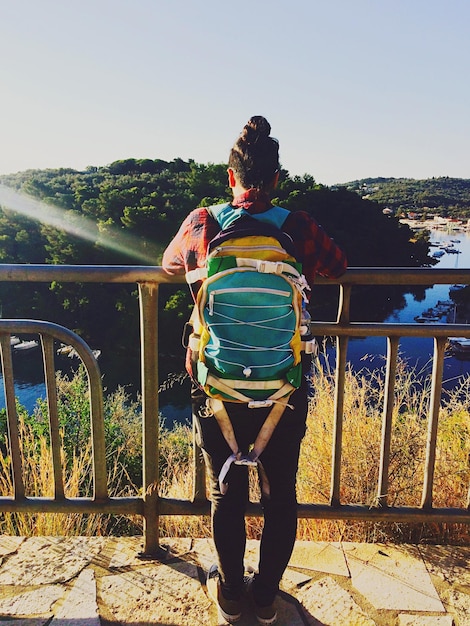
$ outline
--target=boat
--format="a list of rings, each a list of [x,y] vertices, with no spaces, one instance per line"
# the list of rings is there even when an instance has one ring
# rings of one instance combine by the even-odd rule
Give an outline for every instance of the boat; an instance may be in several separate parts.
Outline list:
[[[465,359],[470,359],[470,338],[456,337],[449,337],[448,341],[449,343],[449,350],[452,355],[458,358]]]
[[[10,344],[12,347],[20,343],[21,341],[19,337],[14,335],[10,336]]]
[[[432,257],[437,258],[443,257],[442,256],[446,253],[442,250],[436,250],[432,255]]]
[[[74,359],[79,358],[80,355],[78,353],[73,346],[63,346],[57,350],[57,354],[65,355],[66,356],[70,359]],[[101,350],[92,350],[93,356],[94,356],[96,360],[101,354]]]
[[[417,316],[413,319],[419,323],[435,323],[440,321],[440,317],[438,316],[434,316],[422,314],[421,316]]]
[[[454,302],[451,300],[438,300],[436,305],[422,312],[421,314],[414,317],[415,321],[422,323],[432,323],[439,322],[441,318],[449,314],[454,307]]]
[[[24,352],[29,351],[35,349],[39,346],[39,341],[35,340],[30,340],[28,341],[21,341],[13,346],[13,349],[18,352]]]
[[[455,292],[459,291],[463,289],[468,286],[465,284],[452,284],[449,289],[449,293]]]
[[[57,350],[57,354],[60,355],[68,355],[71,351],[72,353],[73,348],[71,345],[61,344],[61,345]]]

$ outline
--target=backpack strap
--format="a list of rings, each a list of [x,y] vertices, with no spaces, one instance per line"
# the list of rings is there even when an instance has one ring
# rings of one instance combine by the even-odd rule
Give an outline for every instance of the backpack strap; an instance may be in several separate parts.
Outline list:
[[[269,389],[275,389],[268,400],[254,401],[238,390],[232,388],[231,383],[240,388],[240,381],[231,381],[208,374],[207,379],[209,383],[213,380],[218,389],[239,401],[246,403],[248,408],[272,407],[259,431],[251,451],[246,456],[241,453],[228,412],[223,401],[212,397],[208,397],[209,406],[231,451],[220,472],[218,480],[221,493],[226,494],[229,485],[225,480],[232,463],[240,465],[257,466],[263,495],[268,499],[270,495],[269,479],[259,458],[266,447],[277,425],[289,404],[289,399],[296,387],[286,381],[269,381]],[[217,221],[221,229],[223,238],[231,238],[235,233],[240,237],[240,229],[247,228],[246,234],[252,234],[253,225],[257,225],[255,230],[264,235],[271,233],[277,238],[282,234],[281,243],[295,259],[295,250],[291,237],[282,231],[282,227],[291,211],[275,205],[263,213],[251,214],[243,208],[235,208],[229,203],[219,205],[214,205],[206,208],[208,214]],[[253,268],[260,272],[288,274],[291,281],[302,294],[305,300],[305,279],[293,265],[282,262],[271,262],[237,257],[237,266]],[[207,267],[190,270],[186,275],[186,279],[189,284],[207,278]],[[230,228],[240,218],[243,223],[237,224],[236,230]],[[211,243],[224,240],[216,236]],[[247,388],[251,381],[246,381]],[[262,385],[267,385],[263,380]]]
[[[300,285],[304,288],[304,281],[299,271],[291,264],[280,261],[269,261],[261,259],[253,259],[245,257],[237,257],[233,259],[237,267],[245,267],[254,269],[261,273],[284,274],[290,275],[298,281]],[[200,267],[188,271],[185,275],[186,280],[190,285],[199,280],[207,279],[208,271],[207,267]]]
[[[211,247],[216,243],[220,244],[224,239],[234,236],[238,237],[255,234],[276,236],[278,232],[282,233],[282,244],[291,256],[295,257],[292,239],[287,234],[282,232],[282,226],[290,213],[287,209],[275,205],[263,213],[251,214],[243,208],[235,208],[230,203],[208,206],[206,210],[211,217],[217,221],[221,230],[209,244],[208,255],[211,251]],[[260,262],[259,267],[255,260],[237,259],[237,266],[254,266],[259,271],[270,273],[280,273],[284,272],[293,275],[297,280],[301,278],[300,273],[292,265],[285,263],[276,267]],[[207,279],[207,266],[191,269],[185,275],[186,280],[189,285]],[[243,228],[234,230],[229,227],[239,219],[243,219]],[[266,230],[263,225],[268,225],[271,229]]]
[[[269,441],[287,406],[289,397],[284,397],[276,402],[264,422],[258,434],[253,447],[248,455],[243,455],[239,449],[229,415],[223,402],[213,398],[210,399],[210,406],[224,437],[232,452],[225,462],[218,477],[220,491],[224,495],[228,489],[228,485],[225,480],[232,463],[240,465],[258,466],[261,483],[262,492],[265,497],[269,499],[270,493],[269,480],[259,458]]]
[[[284,396],[289,396],[296,388],[291,384],[280,379],[276,380],[262,381],[247,381],[224,379],[218,377],[211,373],[207,373],[206,382],[208,385],[216,387],[220,391],[228,396],[236,399],[237,401],[248,404],[248,408],[258,408],[268,406],[275,402],[279,402]],[[265,400],[257,401],[245,395],[239,390],[242,389],[257,390],[275,389],[275,391]],[[238,390],[234,388],[238,386]]]
[[[270,224],[280,229],[291,212],[287,209],[277,206],[273,206],[264,212],[252,214],[242,208],[236,208],[228,202],[220,205],[213,205],[206,208],[207,212],[218,222],[222,230],[228,228],[233,222],[242,217],[247,216],[251,217],[259,221]]]

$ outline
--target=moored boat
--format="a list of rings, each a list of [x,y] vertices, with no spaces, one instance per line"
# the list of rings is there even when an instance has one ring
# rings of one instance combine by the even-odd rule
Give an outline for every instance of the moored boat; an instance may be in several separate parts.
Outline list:
[[[462,358],[470,358],[470,338],[458,337],[448,337],[450,351],[454,356]]]
[[[27,341],[20,341],[20,342],[13,345],[13,349],[18,352],[24,352],[29,351],[35,349],[39,346],[39,341],[35,340],[31,340]]]

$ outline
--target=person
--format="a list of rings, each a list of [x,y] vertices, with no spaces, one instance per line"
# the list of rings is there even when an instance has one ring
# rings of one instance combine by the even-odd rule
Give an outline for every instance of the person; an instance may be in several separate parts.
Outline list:
[[[258,622],[265,625],[274,624],[278,615],[274,603],[282,576],[290,559],[295,542],[297,527],[296,477],[301,442],[305,433],[308,404],[307,363],[301,386],[290,396],[289,403],[260,458],[270,485],[270,498],[261,496],[264,521],[260,545],[259,568],[249,582],[249,590]],[[207,580],[208,590],[224,619],[232,624],[241,617],[242,596],[246,584],[244,562],[246,538],[245,515],[248,499],[248,468],[241,465],[232,465],[230,471],[230,487],[224,496],[221,492],[217,476],[231,451],[216,420],[207,411],[206,395],[195,382],[192,389],[192,410],[199,444],[203,452],[210,484],[212,534],[219,562],[210,569]],[[228,182],[233,194],[232,207],[245,209],[251,215],[261,213],[271,208],[270,194],[277,185],[280,171],[278,140],[270,136],[271,126],[263,116],[254,116],[249,120],[230,151],[228,166]],[[281,229],[293,239],[297,258],[301,263],[306,280],[312,286],[316,274],[334,278],[341,276],[346,269],[346,255],[307,212],[297,211],[289,214]],[[162,266],[169,274],[181,274],[204,266],[209,242],[221,230],[218,223],[203,206],[192,211],[182,223],[177,234],[164,252]],[[243,403],[225,402],[240,450],[249,450],[270,409],[249,410]]]

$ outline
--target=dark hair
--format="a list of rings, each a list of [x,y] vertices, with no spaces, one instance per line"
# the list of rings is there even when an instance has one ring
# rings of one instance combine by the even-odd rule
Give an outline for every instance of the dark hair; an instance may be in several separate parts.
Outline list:
[[[279,158],[279,142],[270,136],[271,126],[263,116],[253,116],[247,123],[233,147],[230,153],[228,166],[234,170],[241,185],[246,189],[252,188],[263,189],[268,189],[272,183],[276,172],[280,169]]]

